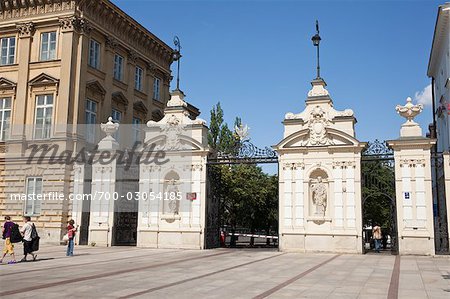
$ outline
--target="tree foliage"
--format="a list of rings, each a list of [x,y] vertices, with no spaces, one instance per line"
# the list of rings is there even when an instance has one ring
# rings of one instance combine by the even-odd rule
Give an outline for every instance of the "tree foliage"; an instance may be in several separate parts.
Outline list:
[[[210,184],[213,185],[211,189],[214,197],[220,201],[221,226],[228,226],[233,232],[237,227],[242,227],[246,228],[252,232],[263,231],[269,234],[270,233],[278,230],[278,176],[265,174],[262,169],[256,165],[248,164],[241,164],[237,165],[215,165],[209,167]],[[208,137],[209,146],[214,151],[219,151],[225,153],[233,153],[240,141],[236,133],[228,128],[228,126],[224,121],[224,114],[219,102],[211,111],[211,122]],[[242,124],[241,118],[236,117],[234,125],[238,127]]]
[[[222,167],[222,184],[227,187],[223,199],[222,209],[224,224],[233,227],[245,227],[249,229],[253,232],[258,231],[270,231],[276,229],[277,222],[278,200],[278,181],[277,176],[272,176],[267,174],[262,171],[261,167],[246,164],[244,165],[234,165],[230,167]]]
[[[228,127],[223,118],[224,114],[219,101],[212,109],[210,115],[210,125],[208,135],[208,144],[211,150],[225,152],[231,148],[234,143],[233,133]]]
[[[370,226],[376,223],[383,227],[390,228],[392,227],[391,219],[393,204],[392,200],[395,200],[395,179],[392,167],[388,162],[378,161],[371,161],[362,163],[362,171],[365,181],[362,189],[362,193],[364,201],[363,214],[363,226]]]

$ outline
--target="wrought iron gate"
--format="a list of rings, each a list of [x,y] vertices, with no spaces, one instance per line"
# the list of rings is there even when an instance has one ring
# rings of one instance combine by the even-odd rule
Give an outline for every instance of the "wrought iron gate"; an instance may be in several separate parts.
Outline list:
[[[138,214],[139,204],[135,197],[136,192],[139,191],[139,167],[133,164],[128,170],[124,170],[123,166],[118,166],[116,176],[116,190],[120,197],[114,202],[114,223],[112,233],[112,246],[118,246],[122,245],[129,246],[136,246],[137,242],[137,236]],[[133,195],[133,198],[130,198],[129,195]]]
[[[278,155],[271,147],[260,148],[256,146],[246,139],[247,140],[238,140],[232,149],[231,149],[226,152],[215,152],[208,157],[207,166],[207,194],[206,221],[205,244],[205,248],[216,248],[220,246],[221,212],[221,199],[218,195],[218,191],[221,183],[220,172],[220,166],[229,166],[237,164],[263,164],[274,163],[278,164]]]
[[[435,243],[435,250],[436,254],[449,254],[449,247],[448,224],[446,194],[450,194],[450,190],[445,190],[444,160],[443,153],[433,152],[431,158],[433,189],[433,209],[434,221]]]
[[[362,201],[361,205],[362,209],[363,233],[362,243],[364,254],[370,250],[365,246],[370,243],[371,227],[377,222],[385,221],[378,224],[384,227],[383,236],[384,234],[383,244],[386,249],[389,244],[391,254],[398,254],[398,232],[396,202],[395,175],[394,151],[388,147],[386,141],[382,141],[375,140],[374,142],[370,142],[362,154],[361,162],[362,186]],[[390,236],[390,240],[386,237]]]

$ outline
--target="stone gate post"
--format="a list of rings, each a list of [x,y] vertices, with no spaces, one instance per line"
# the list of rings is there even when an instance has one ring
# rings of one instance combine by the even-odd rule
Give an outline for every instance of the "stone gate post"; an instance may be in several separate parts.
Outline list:
[[[207,203],[206,188],[206,165],[208,153],[207,130],[205,121],[190,114],[188,105],[184,98],[183,91],[176,90],[171,93],[171,97],[164,112],[164,118],[157,122],[149,121],[147,125],[144,147],[141,154],[139,181],[139,203],[137,245],[141,247],[199,249],[205,248],[206,216]]]
[[[413,105],[410,97],[405,106],[398,105],[396,109],[399,114],[408,120],[402,125],[399,139],[388,141],[389,146],[394,149],[396,188],[396,201],[397,213],[399,254],[407,254],[434,255],[435,251],[434,238],[433,209],[431,167],[431,147],[435,144],[435,140],[422,137],[422,130],[418,124],[413,121],[414,117],[420,113],[423,109],[422,105]]]
[[[119,124],[112,122],[111,116],[106,124],[101,124],[101,129],[108,135],[100,141],[98,145],[98,153],[96,153],[92,167],[91,204],[90,222],[89,229],[89,239],[88,244],[94,244],[97,246],[112,246],[112,230],[114,223],[114,196],[116,189],[116,163],[115,154],[119,147],[119,143],[111,136],[118,130]]]
[[[322,77],[311,81],[312,87],[305,102],[306,106],[303,112],[296,114],[287,112],[284,122],[284,139],[274,147],[279,155],[279,245],[280,251],[362,253],[361,186],[361,152],[366,144],[358,141],[355,137],[355,125],[356,119],[352,110],[348,109],[341,111],[336,110]]]

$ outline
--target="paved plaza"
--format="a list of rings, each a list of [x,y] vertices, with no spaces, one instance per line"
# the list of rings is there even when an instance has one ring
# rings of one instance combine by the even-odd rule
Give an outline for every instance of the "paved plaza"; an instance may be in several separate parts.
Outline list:
[[[0,297],[5,298],[166,298],[429,298],[450,298],[450,257],[399,256],[381,254],[354,255],[282,253],[275,250],[242,250],[222,249],[198,251],[191,250],[147,249],[131,247],[118,247],[106,248],[78,246],[74,257],[65,257],[65,246],[42,246],[36,262],[21,263],[14,265],[1,264],[0,269]],[[21,248],[15,247],[19,253]]]

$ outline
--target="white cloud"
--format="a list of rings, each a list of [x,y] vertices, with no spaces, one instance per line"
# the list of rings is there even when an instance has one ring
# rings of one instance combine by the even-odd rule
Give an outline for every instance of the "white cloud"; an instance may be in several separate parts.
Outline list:
[[[432,87],[430,83],[428,86],[427,86],[421,91],[416,92],[414,98],[416,102],[424,105],[425,106],[431,106],[432,104]]]

